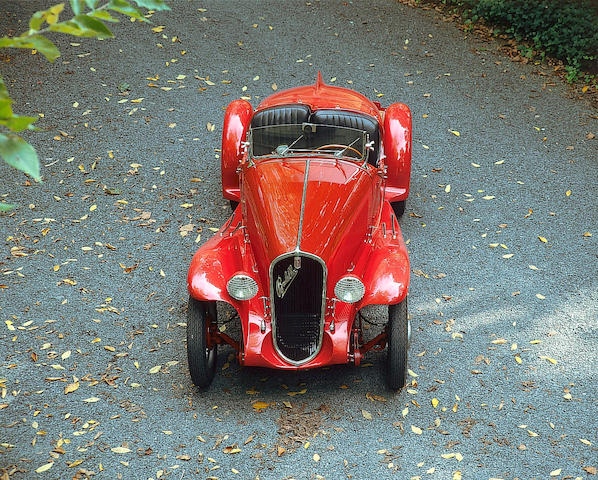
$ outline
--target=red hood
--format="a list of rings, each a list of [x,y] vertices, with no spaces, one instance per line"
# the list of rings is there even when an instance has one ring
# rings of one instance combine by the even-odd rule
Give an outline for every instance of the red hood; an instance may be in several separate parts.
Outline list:
[[[353,162],[311,158],[307,183],[300,246],[301,251],[317,255],[328,264],[341,245],[350,258],[357,246],[361,244],[368,228],[374,208],[373,201],[375,184],[374,175]],[[296,250],[297,244],[307,158],[279,160],[263,160],[245,171],[243,187],[246,207],[247,228],[258,262],[264,262],[259,270],[267,270],[273,259],[282,254]]]

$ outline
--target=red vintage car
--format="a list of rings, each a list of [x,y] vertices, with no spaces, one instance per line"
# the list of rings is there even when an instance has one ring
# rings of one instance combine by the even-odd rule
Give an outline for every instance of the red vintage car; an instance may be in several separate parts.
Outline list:
[[[216,235],[198,249],[188,271],[187,353],[192,382],[203,389],[211,384],[215,373],[218,344],[227,344],[236,350],[240,365],[295,370],[350,363],[358,365],[368,351],[387,348],[386,377],[389,389],[397,390],[405,385],[408,344],[410,333],[407,311],[407,296],[410,274],[408,255],[397,220],[403,213],[409,192],[411,161],[411,112],[405,104],[396,103],[384,108],[355,91],[325,84],[319,73],[316,84],[278,92],[262,101],[255,111],[246,100],[234,100],[226,109],[222,141],[221,170],[223,196],[231,202],[233,214]],[[388,319],[383,332],[365,343],[359,310],[371,304],[388,305]],[[238,341],[218,328],[216,302],[226,302],[237,311],[242,333]]]

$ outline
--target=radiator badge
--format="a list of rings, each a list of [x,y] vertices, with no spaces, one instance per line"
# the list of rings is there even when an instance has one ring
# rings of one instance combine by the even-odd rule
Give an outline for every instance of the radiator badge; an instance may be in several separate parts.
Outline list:
[[[284,272],[284,279],[281,278],[281,276],[278,276],[276,282],[276,293],[279,298],[283,298],[291,284],[297,275],[299,270],[295,268],[290,264]]]

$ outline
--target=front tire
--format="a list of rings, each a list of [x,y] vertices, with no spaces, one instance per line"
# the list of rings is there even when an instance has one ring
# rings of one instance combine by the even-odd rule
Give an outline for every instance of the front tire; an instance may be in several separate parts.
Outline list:
[[[389,389],[395,391],[404,387],[406,382],[407,364],[407,354],[409,338],[409,332],[407,308],[407,297],[403,301],[398,304],[389,306],[389,317],[387,327],[387,384]]]
[[[404,201],[392,202],[391,201],[391,205],[395,214],[396,218],[398,219],[402,217],[405,211],[406,205],[406,200],[402,200]]]
[[[210,323],[217,323],[217,319],[216,306],[215,302],[203,302],[190,297],[188,302],[187,319],[187,351],[189,370],[192,381],[197,387],[206,388],[211,384],[215,374],[217,359],[217,345],[209,346],[209,329]]]

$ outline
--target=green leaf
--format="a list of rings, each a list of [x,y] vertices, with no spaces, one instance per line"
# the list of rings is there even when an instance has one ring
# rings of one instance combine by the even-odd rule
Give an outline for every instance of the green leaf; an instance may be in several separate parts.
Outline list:
[[[106,8],[128,16],[136,19],[142,21],[149,21],[143,17],[143,13],[138,9],[125,0],[110,0]]]
[[[35,128],[31,125],[39,118],[35,117],[22,116],[14,115],[11,117],[5,117],[3,118],[0,114],[0,124],[5,126],[14,132],[20,132],[27,129],[33,129]]]
[[[22,35],[24,36],[10,38],[8,37],[4,37],[0,38],[0,48],[5,47],[36,49],[41,53],[52,63],[56,58],[60,56],[60,53],[56,46],[49,40],[41,35]]]
[[[114,22],[116,23],[120,21],[116,18],[110,15],[110,13],[104,10],[98,10],[88,13],[87,15],[97,18],[104,21]]]
[[[86,14],[82,14],[75,17],[71,20],[52,25],[48,28],[52,31],[58,32],[80,37],[87,37],[106,38],[113,37],[113,35],[110,31],[101,21]]]
[[[104,23],[96,18],[91,17],[87,15],[78,15],[72,19],[83,27],[91,31],[95,32],[95,36],[98,38],[110,38],[114,36]]]
[[[99,0],[85,0],[85,3],[89,8],[93,10],[96,8],[97,2]]]
[[[70,4],[73,11],[74,15],[79,15],[84,7],[84,0],[70,0]]]
[[[6,212],[11,210],[15,208],[16,206],[17,205],[5,203],[4,202],[0,202],[0,212]]]
[[[158,11],[161,10],[170,10],[170,8],[165,4],[164,0],[132,0],[140,7]]]
[[[31,18],[29,24],[29,26],[32,31],[36,31],[39,30],[45,19],[45,11],[37,11]]]
[[[37,181],[41,181],[39,160],[37,154],[32,146],[19,136],[15,135],[8,135],[0,134],[0,155],[6,163],[24,172],[32,177]]]

